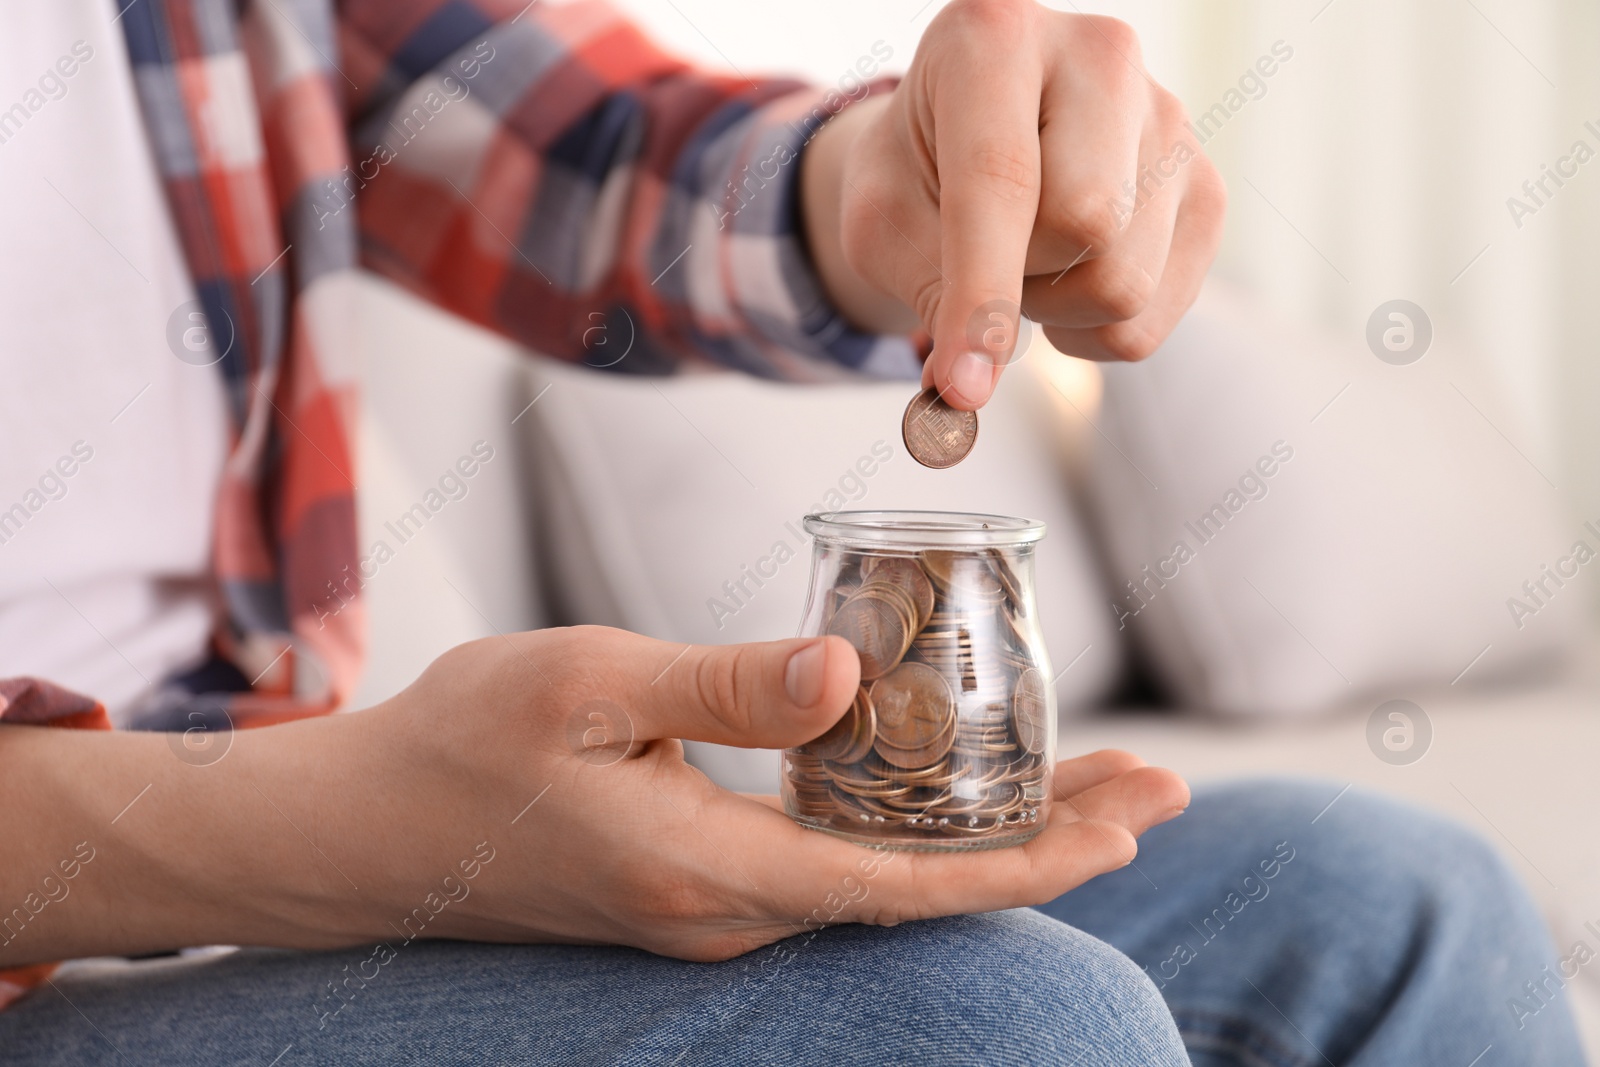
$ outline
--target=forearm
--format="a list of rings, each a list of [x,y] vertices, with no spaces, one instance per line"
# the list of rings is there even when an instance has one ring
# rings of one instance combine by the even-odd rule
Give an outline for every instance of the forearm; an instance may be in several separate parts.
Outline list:
[[[467,18],[407,37],[404,64],[395,60],[392,3],[352,0],[340,8],[343,44],[370,65],[390,64],[397,75],[350,99],[354,163],[342,182],[327,182],[312,209],[319,221],[358,222],[363,263],[448,309],[546,355],[605,368],[626,357],[633,373],[668,373],[681,363],[708,360],[760,376],[801,381],[834,379],[842,368],[875,377],[915,378],[921,366],[903,334],[915,322],[874,312],[829,252],[833,280],[826,286],[804,265],[795,184],[815,128],[873,103],[852,93],[847,108],[839,92],[785,78],[739,78],[696,69],[662,51],[619,13],[600,4],[534,5],[492,28]],[[885,336],[856,331],[827,295],[845,294],[859,321],[895,327]],[[531,72],[511,107],[483,101],[517,71]],[[442,84],[450,94],[431,117],[422,105]],[[447,178],[437,164],[444,157],[460,161],[459,172]]]
[[[225,757],[205,767],[184,762],[171,749],[172,734],[90,732],[25,726],[0,726],[0,805],[6,813],[0,836],[0,968],[88,955],[144,953],[200,944],[236,943],[321,948],[357,942],[378,931],[371,887],[361,885],[362,861],[350,853],[343,827],[358,821],[371,793],[355,787],[365,776],[360,757],[372,747],[357,743],[365,728],[356,715],[235,733]]]
[[[919,325],[915,313],[905,304],[866,280],[849,265],[842,247],[842,197],[863,195],[845,184],[845,162],[852,145],[891,103],[891,94],[884,93],[848,107],[822,127],[802,154],[800,199],[803,231],[814,269],[821,280],[826,295],[852,325],[863,332],[887,334],[908,333]]]

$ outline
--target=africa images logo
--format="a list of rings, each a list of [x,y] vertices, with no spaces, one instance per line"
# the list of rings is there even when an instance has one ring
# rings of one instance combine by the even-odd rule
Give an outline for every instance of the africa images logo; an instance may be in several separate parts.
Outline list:
[[[178,306],[169,316],[166,333],[169,350],[181,361],[192,366],[202,367],[211,366],[221,361],[232,351],[236,338],[236,331],[230,315],[224,310],[220,310],[220,323],[213,323],[201,300],[195,299]]]
[[[1425,355],[1431,344],[1433,333],[1430,317],[1420,306],[1408,300],[1394,299],[1380,305],[1370,314],[1366,327],[1366,338],[1369,348],[1380,361],[1395,366],[1406,366],[1417,362]]]

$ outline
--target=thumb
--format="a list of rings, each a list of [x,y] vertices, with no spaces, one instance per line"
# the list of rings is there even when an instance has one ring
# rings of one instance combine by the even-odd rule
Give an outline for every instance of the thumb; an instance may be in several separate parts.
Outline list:
[[[669,738],[695,740],[748,748],[782,748],[802,744],[824,733],[848,710],[859,686],[859,656],[844,638],[829,636],[727,646],[692,645],[664,674],[638,691],[635,706],[641,710],[637,736],[642,740]]]

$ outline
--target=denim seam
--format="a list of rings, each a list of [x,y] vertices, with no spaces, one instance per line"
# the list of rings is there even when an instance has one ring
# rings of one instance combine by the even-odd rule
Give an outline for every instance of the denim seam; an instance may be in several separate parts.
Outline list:
[[[1237,1016],[1192,1009],[1185,1009],[1173,1012],[1181,1037],[1192,1051],[1211,1051],[1229,1054],[1240,1060],[1243,1067],[1321,1067],[1322,1059],[1320,1052],[1315,1059],[1300,1054],[1281,1043],[1276,1036],[1251,1021]]]

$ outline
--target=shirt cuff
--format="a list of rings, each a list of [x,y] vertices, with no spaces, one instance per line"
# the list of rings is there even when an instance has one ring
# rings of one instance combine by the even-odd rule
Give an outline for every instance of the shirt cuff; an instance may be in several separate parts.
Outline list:
[[[922,373],[917,343],[909,336],[868,334],[852,328],[828,299],[802,239],[799,207],[801,158],[805,147],[821,126],[851,104],[894,88],[893,79],[879,79],[855,95],[809,87],[771,100],[708,140],[696,168],[699,204],[690,205],[691,233],[681,285],[697,331],[714,358],[758,375],[795,380],[824,380],[854,374],[887,379],[918,379]]]

